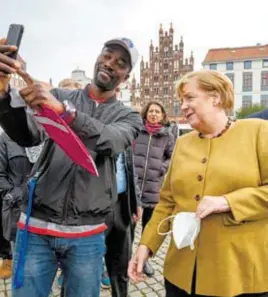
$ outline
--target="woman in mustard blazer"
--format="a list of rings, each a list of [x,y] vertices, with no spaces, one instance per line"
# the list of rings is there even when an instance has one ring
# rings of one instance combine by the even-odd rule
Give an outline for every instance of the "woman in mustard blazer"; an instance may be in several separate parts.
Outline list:
[[[181,101],[181,111],[194,130],[177,140],[168,172],[160,194],[160,201],[142,236],[140,244],[129,265],[129,276],[134,281],[140,281],[142,277],[142,269],[143,265],[150,255],[154,255],[162,244],[164,237],[158,234],[157,230],[160,223],[165,219],[180,212],[196,212],[196,216],[201,219],[201,229],[193,250],[188,247],[177,249],[172,238],[166,257],[164,267],[164,273],[166,292],[166,297],[185,296],[237,296],[243,294],[247,296],[268,296],[268,121],[253,119],[234,121],[227,117],[228,111],[233,110],[234,100],[234,93],[232,85],[227,77],[215,71],[200,71],[188,74],[181,79],[176,88],[177,94]],[[161,232],[167,232],[172,225],[167,219],[161,226]]]

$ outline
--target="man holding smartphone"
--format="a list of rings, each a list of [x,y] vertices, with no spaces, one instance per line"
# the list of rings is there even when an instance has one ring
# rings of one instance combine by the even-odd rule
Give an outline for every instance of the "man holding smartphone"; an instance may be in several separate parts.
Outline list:
[[[55,89],[50,92],[39,83],[35,83],[29,75],[21,70],[18,62],[4,54],[18,49],[5,44],[0,45],[0,123],[8,135],[21,146],[33,146],[45,141],[43,152],[34,167],[25,196],[25,201],[20,219],[13,261],[13,297],[41,297],[48,296],[57,270],[57,262],[61,264],[64,276],[64,286],[65,296],[94,297],[99,296],[102,267],[102,259],[105,253],[105,243],[104,232],[106,228],[105,221],[117,198],[115,167],[115,159],[118,154],[125,151],[137,136],[142,126],[140,115],[116,100],[115,89],[119,84],[127,79],[138,58],[137,51],[132,41],[126,38],[116,38],[106,42],[95,64],[93,83],[82,90],[73,90]],[[66,155],[52,140],[48,138],[29,113],[23,107],[15,108],[11,107],[12,91],[9,86],[9,79],[11,73],[19,73],[28,86],[20,91],[20,95],[34,111],[44,104],[59,114],[80,138],[93,157],[99,173],[99,177],[95,177],[71,161]],[[32,199],[33,203],[27,231],[25,229],[29,213],[27,202]]]

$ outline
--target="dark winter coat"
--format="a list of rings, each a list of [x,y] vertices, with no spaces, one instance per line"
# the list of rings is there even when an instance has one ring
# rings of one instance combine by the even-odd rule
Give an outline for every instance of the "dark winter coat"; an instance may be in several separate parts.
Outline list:
[[[258,112],[252,114],[247,116],[246,118],[257,118],[261,119],[268,120],[268,109],[265,109],[265,110]]]
[[[141,191],[141,202],[143,207],[154,207],[159,201],[159,192],[162,185],[163,179],[167,171],[174,146],[175,141],[170,126],[165,126],[157,133],[150,135],[145,128],[141,131],[134,144],[134,158],[136,173],[138,177],[138,181]]]
[[[129,225],[132,221],[132,217],[134,214],[137,215],[137,209],[140,205],[141,204],[140,199],[140,189],[137,182],[137,176],[135,171],[134,162],[134,158],[133,154],[132,149],[130,146],[124,153],[124,161],[126,170],[127,184],[127,199],[123,200],[122,202],[122,206],[125,211],[124,212],[123,217],[126,223],[126,225]]]
[[[24,148],[19,146],[14,142],[3,132],[0,136],[0,186],[1,210],[1,216],[3,227],[3,235],[7,240],[11,241],[15,241],[16,231],[17,227],[16,226],[20,213],[20,208],[22,203],[23,195],[23,190],[33,165],[29,160],[27,156]]]

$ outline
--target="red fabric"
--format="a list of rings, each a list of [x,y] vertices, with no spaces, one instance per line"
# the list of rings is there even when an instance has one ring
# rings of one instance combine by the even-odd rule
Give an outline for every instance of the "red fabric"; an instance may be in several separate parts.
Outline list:
[[[107,99],[102,98],[98,98],[94,95],[92,91],[91,92],[89,87],[88,89],[88,94],[90,98],[98,103],[104,103]]]
[[[34,115],[36,121],[42,125],[45,129],[51,139],[61,147],[61,148],[73,162],[79,165],[84,168],[90,173],[98,177],[98,172],[94,161],[91,155],[85,146],[80,139],[63,119],[53,110],[44,106],[39,112],[39,113]]]
[[[107,228],[108,227],[104,224],[94,229],[88,231],[75,233],[74,232],[70,233],[65,232],[61,232],[54,230],[40,228],[32,226],[28,226],[28,231],[31,233],[42,235],[46,235],[58,237],[69,238],[78,238],[90,236],[98,234],[104,232]],[[17,225],[19,229],[24,230],[26,225],[21,222],[18,222]]]
[[[159,132],[160,130],[163,126],[162,124],[150,124],[147,120],[145,123],[145,127],[147,131],[149,134],[153,134]]]

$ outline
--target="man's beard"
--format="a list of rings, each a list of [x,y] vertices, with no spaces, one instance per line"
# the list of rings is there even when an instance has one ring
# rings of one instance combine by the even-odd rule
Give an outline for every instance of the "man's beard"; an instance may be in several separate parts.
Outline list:
[[[118,82],[118,78],[116,76],[110,77],[112,78],[108,81],[110,82],[105,82],[101,80],[98,78],[99,70],[98,68],[95,73],[94,80],[95,85],[102,91],[104,92],[107,91],[115,90],[119,83]]]

